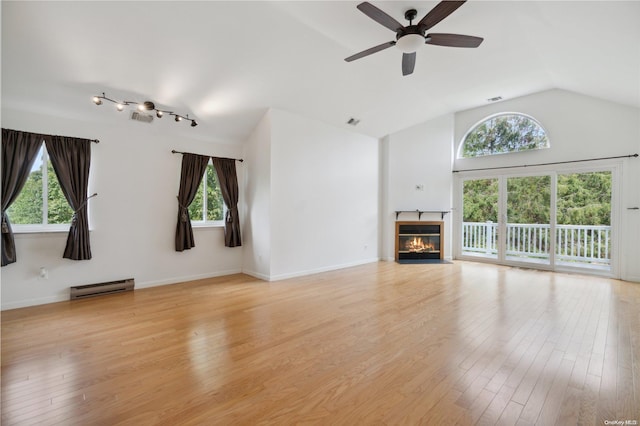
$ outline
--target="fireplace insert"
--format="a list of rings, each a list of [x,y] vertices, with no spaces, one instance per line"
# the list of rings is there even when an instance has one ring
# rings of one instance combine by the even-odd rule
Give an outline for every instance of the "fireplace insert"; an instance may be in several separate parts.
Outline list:
[[[417,263],[421,261],[428,261],[436,259],[443,259],[442,236],[443,222],[399,222],[396,222],[396,261],[401,262],[406,262]]]

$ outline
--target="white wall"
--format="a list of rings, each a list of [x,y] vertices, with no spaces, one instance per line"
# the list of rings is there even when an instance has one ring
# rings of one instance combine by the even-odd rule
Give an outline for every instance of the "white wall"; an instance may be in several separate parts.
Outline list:
[[[246,142],[244,149],[245,171],[243,195],[245,212],[242,222],[244,252],[243,261],[243,272],[259,278],[268,280],[271,274],[271,118],[271,110],[265,114]]]
[[[392,134],[383,139],[381,151],[384,163],[381,167],[383,171],[382,192],[385,196],[382,211],[382,257],[389,260],[394,260],[396,210],[420,210],[449,211],[451,207],[452,175],[453,114],[437,117],[424,123]],[[452,259],[451,213],[444,217],[445,226],[444,244],[445,258]],[[433,221],[441,221],[441,214],[422,214],[422,220]],[[400,214],[398,220],[418,220],[418,214]],[[415,185],[423,185],[425,190],[417,190]]]
[[[247,236],[244,257],[244,272],[268,280],[275,280],[345,267],[378,260],[378,231],[379,185],[378,140],[275,109],[271,109],[246,143],[247,168],[245,189],[246,213],[244,228]]]
[[[1,268],[2,309],[66,300],[70,286],[134,277],[138,288],[240,272],[242,267],[242,248],[225,248],[222,228],[194,229],[196,247],[180,253],[174,250],[174,239],[177,216],[176,196],[178,191],[181,155],[170,153],[171,149],[227,157],[240,157],[240,148],[222,144],[216,144],[176,137],[171,130],[174,123],[157,121],[150,125],[129,120],[124,116],[117,116],[97,122],[84,122],[62,117],[55,117],[4,109],[2,113],[2,127],[33,132],[99,139],[101,143],[92,145],[92,159],[89,191],[100,194],[89,201],[92,259],[87,261],[74,261],[62,258],[67,234],[22,234],[16,236],[17,262]],[[48,280],[39,278],[39,267],[46,267],[49,272]],[[237,162],[239,179],[243,176],[242,164]]]
[[[455,143],[456,155],[465,133],[478,122],[493,114],[501,112],[517,112],[530,115],[540,122],[547,132],[551,145],[550,149],[480,158],[454,160],[454,169],[460,170],[489,167],[496,167],[566,161],[628,155],[640,152],[640,109],[610,102],[562,90],[551,90],[493,104],[482,107],[455,113]],[[610,164],[618,165],[621,171],[621,179],[616,206],[619,214],[617,218],[620,240],[620,278],[640,282],[640,247],[637,243],[640,238],[640,211],[627,208],[640,206],[640,159],[620,160],[578,164],[573,167],[586,167]]]

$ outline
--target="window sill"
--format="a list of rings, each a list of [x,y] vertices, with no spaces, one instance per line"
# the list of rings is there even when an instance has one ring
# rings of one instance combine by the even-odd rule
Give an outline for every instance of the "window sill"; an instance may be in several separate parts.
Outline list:
[[[191,224],[193,229],[204,228],[224,228],[224,221],[199,222],[193,222],[192,220]]]
[[[30,226],[26,226],[12,225],[12,230],[14,234],[46,234],[65,233],[69,232],[70,225],[66,225],[46,227]]]

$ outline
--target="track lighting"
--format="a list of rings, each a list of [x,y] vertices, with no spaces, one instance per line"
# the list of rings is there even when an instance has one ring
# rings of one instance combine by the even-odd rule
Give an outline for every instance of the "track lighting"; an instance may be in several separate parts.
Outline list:
[[[133,101],[122,101],[122,102],[106,97],[104,91],[101,96],[93,96],[92,101],[97,105],[102,105],[104,100],[115,104],[117,111],[123,111],[127,107],[133,105],[140,111],[155,111],[156,118],[161,118],[166,114],[173,116],[175,121],[179,122],[184,120],[191,121],[191,127],[196,127],[198,124],[195,119],[191,119],[188,115],[183,116],[170,111],[158,109],[152,101],[145,101],[141,103]]]

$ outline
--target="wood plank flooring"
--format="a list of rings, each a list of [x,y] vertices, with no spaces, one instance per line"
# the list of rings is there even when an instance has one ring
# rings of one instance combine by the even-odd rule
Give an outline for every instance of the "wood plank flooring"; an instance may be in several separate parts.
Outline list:
[[[373,424],[530,425],[602,425],[615,420],[631,425],[640,421],[640,284],[607,279],[464,262],[439,265],[401,265],[391,262],[383,262],[271,283],[240,275],[203,280],[90,299],[46,305],[2,312],[1,407],[2,425],[153,425],[282,424],[365,425]]]

